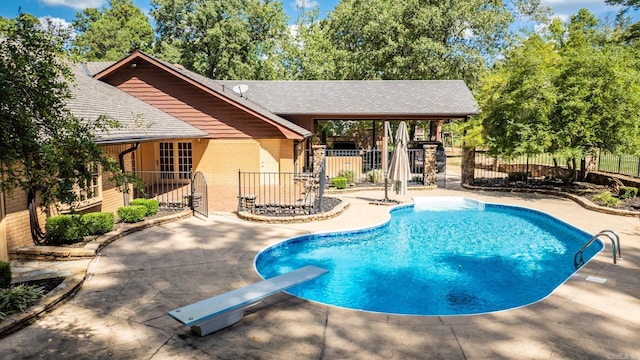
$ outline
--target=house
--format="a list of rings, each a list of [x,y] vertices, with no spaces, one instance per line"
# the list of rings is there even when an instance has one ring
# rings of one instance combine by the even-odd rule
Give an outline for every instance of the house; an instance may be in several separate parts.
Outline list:
[[[209,191],[209,208],[231,211],[237,209],[238,171],[255,172],[293,172],[296,166],[307,161],[303,153],[310,148],[315,121],[328,119],[341,120],[373,119],[382,121],[402,119],[428,120],[438,125],[447,119],[468,117],[478,113],[477,105],[463,81],[216,81],[160,60],[139,51],[134,52],[116,63],[73,64],[72,69],[77,79],[69,107],[75,115],[88,121],[107,116],[118,121],[121,127],[97,135],[100,145],[128,171],[135,171],[145,177],[153,177],[153,186],[147,192],[166,186],[173,192],[188,186],[193,173],[199,172],[206,178]],[[7,259],[11,249],[32,244],[26,194],[16,191],[12,195],[0,194],[0,260]],[[83,200],[82,211],[112,211],[127,203],[129,195],[119,192],[97,169],[92,197]],[[48,214],[40,212],[38,217],[43,224]],[[177,201],[185,200],[181,195]]]

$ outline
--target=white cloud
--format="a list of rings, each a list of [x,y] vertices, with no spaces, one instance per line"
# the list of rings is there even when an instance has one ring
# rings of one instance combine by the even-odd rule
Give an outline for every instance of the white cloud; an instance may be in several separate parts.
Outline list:
[[[47,16],[43,17],[40,17],[39,20],[43,29],[45,29],[51,32],[64,33],[72,39],[75,38],[75,32],[73,28],[71,23],[68,22],[64,19]]]
[[[295,0],[296,7],[305,9],[317,7],[318,6],[318,2],[314,0]]]
[[[40,2],[50,6],[63,6],[70,7],[77,10],[81,10],[87,8],[95,8],[99,7],[103,4],[104,0],[40,0]]]
[[[554,18],[558,16],[561,20],[566,21],[573,15],[577,14],[581,8],[586,8],[597,17],[610,16],[616,13],[621,8],[618,6],[607,5],[604,0],[542,0],[541,4],[552,8]]]

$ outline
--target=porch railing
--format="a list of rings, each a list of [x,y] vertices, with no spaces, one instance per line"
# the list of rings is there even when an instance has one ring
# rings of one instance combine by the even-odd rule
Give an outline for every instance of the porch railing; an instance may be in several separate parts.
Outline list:
[[[325,174],[322,170],[318,173],[305,172],[301,173],[261,172],[238,172],[238,211],[246,211],[256,214],[263,214],[273,216],[291,216],[313,214],[321,211],[325,184]]]
[[[131,172],[139,181],[133,185],[133,198],[148,198],[158,200],[160,209],[167,210],[178,210],[190,207],[191,195],[192,190],[191,185],[192,174],[190,171],[184,172],[139,171]]]
[[[350,183],[358,185],[376,184],[379,185],[384,183],[382,156],[382,150],[326,150],[325,155],[325,166],[326,176],[328,181],[335,177],[346,177]],[[409,149],[410,168],[412,176],[410,183],[418,184],[422,183],[423,173],[423,149]],[[393,152],[389,150],[386,160],[389,162]]]

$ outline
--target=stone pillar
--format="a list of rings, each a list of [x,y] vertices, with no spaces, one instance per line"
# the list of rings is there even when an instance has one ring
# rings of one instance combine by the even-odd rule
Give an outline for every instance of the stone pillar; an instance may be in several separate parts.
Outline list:
[[[436,153],[437,145],[433,144],[429,144],[427,145],[423,145],[423,185],[436,185]]]
[[[312,168],[314,173],[316,174],[320,171],[322,163],[323,163],[326,151],[326,145],[313,145],[312,148],[313,159]]]
[[[462,184],[472,184],[475,179],[475,148],[463,146],[462,148],[461,171],[461,180]]]

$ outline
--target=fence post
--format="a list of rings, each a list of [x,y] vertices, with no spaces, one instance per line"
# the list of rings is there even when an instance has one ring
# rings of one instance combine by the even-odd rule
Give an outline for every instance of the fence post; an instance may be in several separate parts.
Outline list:
[[[621,171],[621,162],[622,156],[618,155],[618,168],[617,173],[619,173],[620,175]]]
[[[238,169],[238,206],[237,210],[238,212],[242,211],[242,192],[241,187],[242,189],[241,174],[241,169]]]

